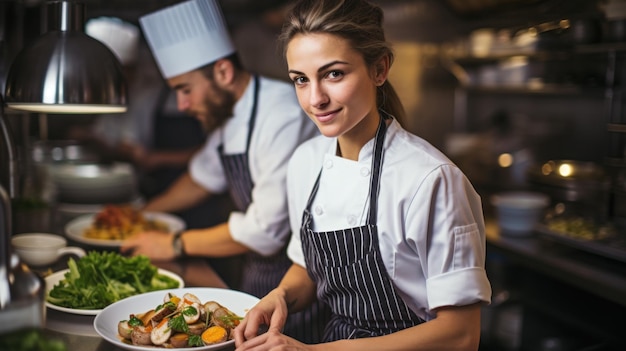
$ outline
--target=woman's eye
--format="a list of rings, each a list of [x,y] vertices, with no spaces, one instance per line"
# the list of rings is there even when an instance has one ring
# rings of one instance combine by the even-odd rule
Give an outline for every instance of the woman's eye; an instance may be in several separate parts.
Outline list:
[[[334,70],[328,72],[327,75],[328,78],[333,79],[340,78],[343,74],[343,72]]]
[[[293,83],[297,85],[301,85],[305,83],[307,81],[305,77],[301,76],[297,76],[292,79]]]

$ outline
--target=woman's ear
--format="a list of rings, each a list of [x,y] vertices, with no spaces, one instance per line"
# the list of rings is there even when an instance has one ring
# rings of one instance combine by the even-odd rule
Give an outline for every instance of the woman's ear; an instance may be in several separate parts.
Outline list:
[[[390,63],[389,56],[386,55],[381,58],[377,62],[374,67],[374,80],[376,85],[379,86],[383,85],[387,79],[390,67]]]

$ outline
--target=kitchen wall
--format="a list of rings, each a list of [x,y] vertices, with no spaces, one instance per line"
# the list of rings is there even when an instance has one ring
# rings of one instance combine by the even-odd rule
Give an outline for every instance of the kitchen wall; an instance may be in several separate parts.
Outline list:
[[[553,20],[587,17],[600,18],[599,1],[581,0],[524,0],[474,1],[470,2],[446,0],[378,0],[385,11],[387,36],[394,44],[396,58],[390,79],[400,94],[409,116],[404,126],[445,151],[467,171],[476,182],[492,182],[494,174],[506,178],[502,183],[517,186],[520,180],[514,175],[497,173],[494,156],[504,151],[528,150],[530,159],[567,158],[599,161],[606,154],[606,125],[604,95],[566,94],[555,96],[520,94],[498,94],[473,92],[471,96],[461,92],[458,72],[454,72],[446,58],[448,49],[468,50],[470,32],[479,28],[509,29],[513,31]],[[274,40],[280,29],[284,0],[259,1],[241,0],[222,0],[222,5],[245,64],[253,70],[281,79],[286,79],[284,63]],[[4,75],[13,56],[22,44],[28,43],[38,35],[42,27],[38,8],[43,0],[0,1],[0,45],[0,77],[4,83]],[[178,1],[134,0],[85,0],[87,17],[114,16],[136,23],[139,16]],[[477,136],[494,135],[489,145],[476,145]],[[64,123],[64,117],[49,123]],[[599,61],[600,73],[606,65]],[[29,128],[37,129],[37,120]]]

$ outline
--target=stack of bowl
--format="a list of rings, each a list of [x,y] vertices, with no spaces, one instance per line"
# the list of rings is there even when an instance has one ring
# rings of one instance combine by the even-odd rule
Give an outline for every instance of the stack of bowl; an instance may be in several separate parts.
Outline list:
[[[501,234],[507,236],[527,236],[531,235],[536,224],[540,221],[543,214],[549,203],[549,196],[538,192],[514,191],[509,192],[505,192],[494,195],[491,199],[491,203],[495,208],[499,226],[501,230]]]

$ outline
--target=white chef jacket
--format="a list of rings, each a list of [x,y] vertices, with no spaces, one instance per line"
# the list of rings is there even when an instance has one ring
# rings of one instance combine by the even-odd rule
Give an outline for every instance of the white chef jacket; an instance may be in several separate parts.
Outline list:
[[[485,239],[484,222],[480,197],[462,172],[444,155],[426,141],[404,130],[394,119],[386,133],[379,193],[377,222],[380,252],[387,271],[402,298],[415,313],[426,321],[434,318],[433,308],[451,305],[466,305],[481,301],[490,302],[491,288],[485,269]],[[296,263],[306,267],[301,243],[300,232],[303,211],[319,172],[323,167],[318,192],[310,208],[313,218],[313,230],[317,232],[337,230],[365,225],[369,208],[369,191],[372,156],[374,139],[370,140],[360,151],[358,162],[336,156],[337,139],[319,136],[301,145],[296,151],[290,162],[287,175],[290,220],[293,233],[288,248],[288,255]]]
[[[293,86],[285,82],[260,77],[256,119],[248,152],[251,177],[254,183],[251,202],[245,213],[237,211],[231,213],[228,220],[229,229],[234,240],[262,255],[271,255],[277,253],[287,243],[290,233],[286,197],[286,187],[285,178],[288,159],[299,144],[319,133],[315,125],[303,112],[298,103]],[[234,114],[225,125],[212,132],[204,146],[191,160],[189,170],[193,180],[212,193],[222,193],[228,191],[229,186],[218,151],[218,146],[223,143],[225,154],[245,153],[248,133],[248,124],[252,111],[254,85],[252,79],[246,90],[234,107]]]

